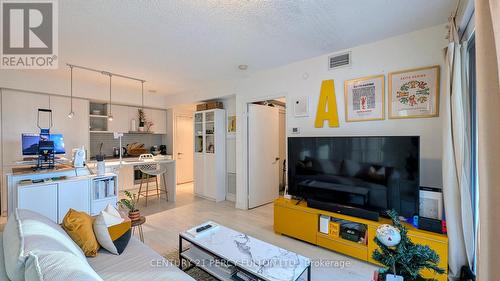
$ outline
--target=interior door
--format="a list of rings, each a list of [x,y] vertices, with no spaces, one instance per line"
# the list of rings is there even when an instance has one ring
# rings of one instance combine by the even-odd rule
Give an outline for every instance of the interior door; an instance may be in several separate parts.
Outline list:
[[[180,115],[176,116],[175,131],[175,144],[177,180],[178,184],[186,183],[193,181],[193,158],[194,134],[193,117],[189,116],[183,116]]]
[[[248,110],[248,154],[249,196],[248,198],[249,208],[252,208],[269,203],[276,199],[279,195],[279,109],[272,107],[262,105],[250,104]]]

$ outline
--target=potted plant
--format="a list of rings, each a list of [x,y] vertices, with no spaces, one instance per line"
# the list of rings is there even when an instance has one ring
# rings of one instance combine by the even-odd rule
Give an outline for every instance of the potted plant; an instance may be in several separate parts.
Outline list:
[[[146,117],[143,109],[138,109],[138,116],[139,124],[138,131],[144,131],[144,127],[146,122]]]
[[[122,199],[117,203],[123,208],[125,208],[129,210],[129,215],[128,213],[129,218],[133,221],[141,219],[140,218],[140,211],[136,208],[135,203],[136,205],[136,194],[133,194],[128,191],[124,191],[125,195],[129,198],[127,199]]]

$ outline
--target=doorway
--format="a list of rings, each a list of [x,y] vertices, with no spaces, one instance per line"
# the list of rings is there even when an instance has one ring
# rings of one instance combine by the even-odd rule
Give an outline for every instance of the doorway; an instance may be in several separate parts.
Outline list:
[[[253,208],[273,202],[279,196],[280,190],[283,190],[286,184],[286,102],[285,98],[276,99],[257,102],[248,104],[248,208]]]
[[[177,176],[177,183],[182,184],[186,183],[193,182],[193,161],[194,153],[193,155],[194,139],[193,141],[194,136],[193,117],[186,115],[175,115],[175,139],[174,143],[175,145],[175,153]]]

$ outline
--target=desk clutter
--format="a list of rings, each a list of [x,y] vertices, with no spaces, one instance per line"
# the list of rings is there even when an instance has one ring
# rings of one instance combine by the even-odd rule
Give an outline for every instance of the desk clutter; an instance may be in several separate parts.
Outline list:
[[[46,178],[38,179],[25,179],[20,181],[19,184],[30,184],[43,183],[47,183],[57,181],[65,180],[69,177],[65,176],[59,176],[57,177]]]

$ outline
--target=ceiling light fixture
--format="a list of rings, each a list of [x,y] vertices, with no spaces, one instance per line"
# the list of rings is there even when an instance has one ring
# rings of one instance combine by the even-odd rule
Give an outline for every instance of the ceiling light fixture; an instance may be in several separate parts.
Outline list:
[[[142,104],[142,108],[144,111],[144,82],[146,81],[141,81],[141,88]]]
[[[108,119],[109,121],[113,121],[112,108],[112,77],[111,73],[107,73],[108,76],[109,74],[109,110]]]
[[[247,70],[248,69],[248,65],[244,64],[242,64],[237,67],[241,70]]]
[[[69,117],[70,119],[74,117],[73,106],[73,67],[72,65],[68,66],[70,67],[70,111],[68,115],[68,119]]]

